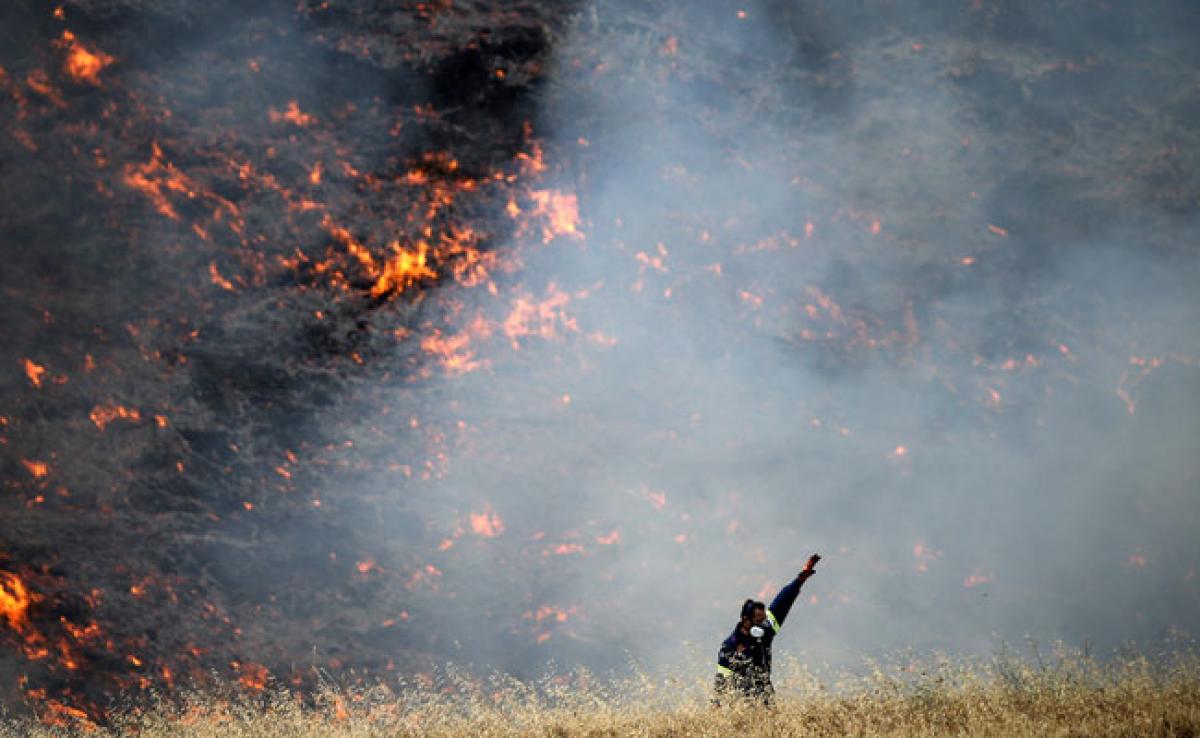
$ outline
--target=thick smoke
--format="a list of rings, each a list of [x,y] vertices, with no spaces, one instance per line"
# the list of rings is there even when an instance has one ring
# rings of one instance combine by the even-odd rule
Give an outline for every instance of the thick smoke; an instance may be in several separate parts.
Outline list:
[[[741,597],[774,593],[814,550],[828,556],[779,644],[810,659],[845,664],[895,649],[983,652],[1030,637],[1107,647],[1196,630],[1196,349],[1195,173],[1182,150],[1195,132],[1181,80],[1149,60],[1168,57],[1193,67],[1187,9],[979,3],[940,12],[867,3],[696,5],[654,13],[599,3],[584,10],[556,53],[542,121],[581,161],[577,184],[588,220],[586,243],[550,248],[528,263],[521,278],[536,291],[550,284],[590,294],[569,308],[582,329],[616,339],[577,358],[553,346],[527,352],[527,363],[454,382],[446,392],[472,416],[494,452],[456,457],[447,493],[488,500],[520,536],[542,530],[577,530],[589,553],[564,574],[550,562],[529,572],[530,587],[582,613],[575,637],[596,664],[632,657],[651,668],[679,664],[694,643],[706,656],[733,622]],[[595,545],[609,528],[624,532],[616,547]],[[468,652],[505,659],[483,647]]]

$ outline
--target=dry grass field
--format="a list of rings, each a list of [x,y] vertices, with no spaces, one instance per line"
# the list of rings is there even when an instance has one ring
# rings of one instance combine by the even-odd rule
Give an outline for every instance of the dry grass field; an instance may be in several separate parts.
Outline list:
[[[248,694],[233,687],[191,693],[147,710],[118,710],[108,728],[83,728],[94,735],[109,732],[120,735],[303,738],[311,736],[641,736],[822,735],[901,736],[999,735],[1008,736],[1195,736],[1200,734],[1200,658],[1191,650],[1153,659],[1131,655],[1102,662],[1080,654],[1018,660],[1002,656],[985,662],[944,657],[920,660],[902,659],[869,667],[860,674],[826,681],[793,662],[776,671],[781,694],[772,710],[749,705],[712,706],[702,680],[685,682],[642,676],[601,684],[583,674],[530,684],[499,678],[484,683],[447,673],[438,678],[384,687],[339,687],[330,683],[306,704],[282,690]],[[0,736],[49,736],[75,733],[80,725],[55,726],[12,717],[0,724]]]

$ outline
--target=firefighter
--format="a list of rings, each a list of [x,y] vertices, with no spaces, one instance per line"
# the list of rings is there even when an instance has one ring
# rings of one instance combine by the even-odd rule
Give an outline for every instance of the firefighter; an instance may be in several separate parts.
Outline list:
[[[738,695],[770,705],[774,690],[771,681],[771,649],[774,638],[783,624],[805,581],[815,573],[815,566],[820,559],[819,555],[813,554],[795,579],[781,589],[768,608],[762,602],[747,598],[742,606],[739,620],[732,633],[722,644],[719,651],[715,689],[717,705],[725,695]]]

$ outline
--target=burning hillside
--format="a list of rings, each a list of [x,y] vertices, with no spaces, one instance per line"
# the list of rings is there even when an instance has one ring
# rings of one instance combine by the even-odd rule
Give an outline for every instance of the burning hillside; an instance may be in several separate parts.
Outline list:
[[[976,645],[993,630],[1118,640],[1196,624],[1195,403],[1198,370],[1195,225],[1200,58],[1178,33],[1197,17],[1184,3],[1052,3],[1054,11],[997,0],[916,13],[883,2],[640,4],[306,1],[257,4],[76,0],[56,6],[22,0],[0,10],[0,244],[4,245],[0,467],[5,487],[0,557],[0,688],[52,721],[105,720],[108,699],[225,675],[256,691],[272,680],[307,690],[317,670],[416,675],[445,659],[534,673],[550,659],[608,669],[632,655],[658,662],[683,639],[711,638],[740,597],[776,587],[809,548],[833,552],[829,587],[812,599],[814,652],[835,657],[855,648],[902,643]],[[637,646],[647,620],[673,635]],[[1064,580],[1091,582],[1076,599],[1062,596]]]

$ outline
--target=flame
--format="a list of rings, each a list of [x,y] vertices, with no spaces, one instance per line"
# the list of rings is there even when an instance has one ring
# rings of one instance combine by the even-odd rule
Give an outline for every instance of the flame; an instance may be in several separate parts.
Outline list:
[[[913,556],[917,559],[916,570],[922,573],[927,572],[929,567],[929,563],[943,556],[943,551],[928,547],[924,542],[918,541],[913,548]]]
[[[69,705],[57,699],[49,698],[46,689],[31,689],[26,692],[27,696],[39,704],[39,720],[46,725],[56,727],[80,728],[86,731],[94,730],[96,726],[91,717],[85,710]]]
[[[367,574],[373,571],[380,571],[380,568],[373,559],[367,559],[356,562],[355,569],[361,574]]]
[[[619,530],[614,529],[611,533],[595,537],[596,542],[601,545],[611,545],[620,544],[621,538]]]
[[[538,190],[529,194],[535,206],[531,215],[545,220],[542,230],[543,242],[548,243],[558,236],[578,237],[582,235],[579,230],[580,220],[579,216],[578,199],[576,195],[552,190]]]
[[[36,388],[41,388],[46,370],[44,366],[38,364],[27,358],[24,361],[24,367],[26,375],[32,385]]]
[[[421,346],[424,351],[438,358],[445,370],[452,376],[467,373],[488,365],[488,360],[477,360],[472,345],[473,338],[486,338],[491,335],[492,329],[487,320],[480,315],[462,331],[453,335],[443,335],[441,331],[436,329],[428,336],[422,339]]]
[[[992,582],[994,578],[991,574],[987,574],[976,571],[970,574],[963,582],[963,587],[968,588],[973,588],[980,585]]]
[[[262,691],[267,685],[270,674],[265,666],[253,662],[241,663],[234,661],[231,665],[234,670],[239,672],[238,683],[244,688],[253,692]]]
[[[141,416],[138,410],[110,403],[104,406],[98,405],[93,408],[89,416],[98,429],[103,431],[108,424],[119,419],[133,421],[140,421]]]
[[[99,50],[90,49],[79,42],[71,31],[65,29],[58,44],[67,50],[67,56],[64,65],[64,71],[75,82],[100,86],[99,73],[115,62],[115,58]]]
[[[987,395],[984,399],[985,406],[997,411],[1001,410],[1002,402],[1002,395],[995,387],[988,387],[986,390]]]
[[[504,531],[504,524],[500,516],[493,511],[489,509],[479,513],[470,513],[469,520],[472,531],[477,535],[486,538],[492,538],[501,535]]]
[[[327,213],[323,219],[322,224],[330,235],[345,248],[347,252],[357,260],[360,266],[374,282],[370,292],[372,296],[377,298],[401,293],[421,280],[437,278],[438,274],[429,263],[430,246],[424,241],[418,241],[414,249],[403,248],[397,240],[388,245],[392,255],[380,266],[371,251],[356,239],[349,230],[336,224]],[[329,269],[331,265],[323,264],[320,268]],[[339,281],[345,281],[343,276]]]
[[[51,81],[48,74],[43,69],[34,69],[27,74],[25,81],[29,89],[44,97],[53,105],[59,108],[66,108],[66,103],[57,87]]]
[[[370,294],[374,297],[379,297],[393,292],[400,293],[422,279],[435,279],[438,275],[427,263],[428,245],[421,240],[414,251],[404,249],[396,242],[391,243],[392,256],[385,264]]]
[[[503,330],[515,350],[521,349],[518,339],[528,336],[537,336],[551,341],[559,336],[557,326],[561,325],[569,330],[577,331],[578,327],[574,319],[563,310],[571,301],[571,296],[552,282],[547,287],[545,299],[537,303],[529,296],[522,294],[518,295],[508,316],[503,323]]]
[[[175,168],[171,162],[166,161],[162,150],[157,142],[152,142],[151,160],[144,164],[127,164],[124,173],[124,181],[127,186],[141,192],[150,199],[159,213],[165,217],[175,220],[179,220],[179,215],[167,197],[168,192],[194,197],[196,188],[191,179]]]
[[[23,632],[28,620],[28,607],[34,600],[34,596],[29,592],[24,583],[17,575],[6,571],[0,571],[0,613],[11,629],[19,633]]]
[[[42,478],[48,475],[50,470],[49,466],[45,462],[34,460],[23,459],[22,464],[33,477],[38,478]]]
[[[284,111],[278,111],[273,108],[269,108],[269,120],[273,123],[287,122],[302,128],[310,126],[317,121],[314,117],[301,111],[298,101],[291,100]]]
[[[218,286],[227,291],[232,291],[236,289],[233,284],[222,276],[219,272],[215,261],[210,263],[209,270],[210,278],[213,284]]]
[[[550,620],[556,622],[566,622],[569,618],[578,614],[578,606],[572,606],[566,609],[551,605],[542,605],[536,610],[528,611],[522,615],[526,619],[539,623],[545,620]]]

